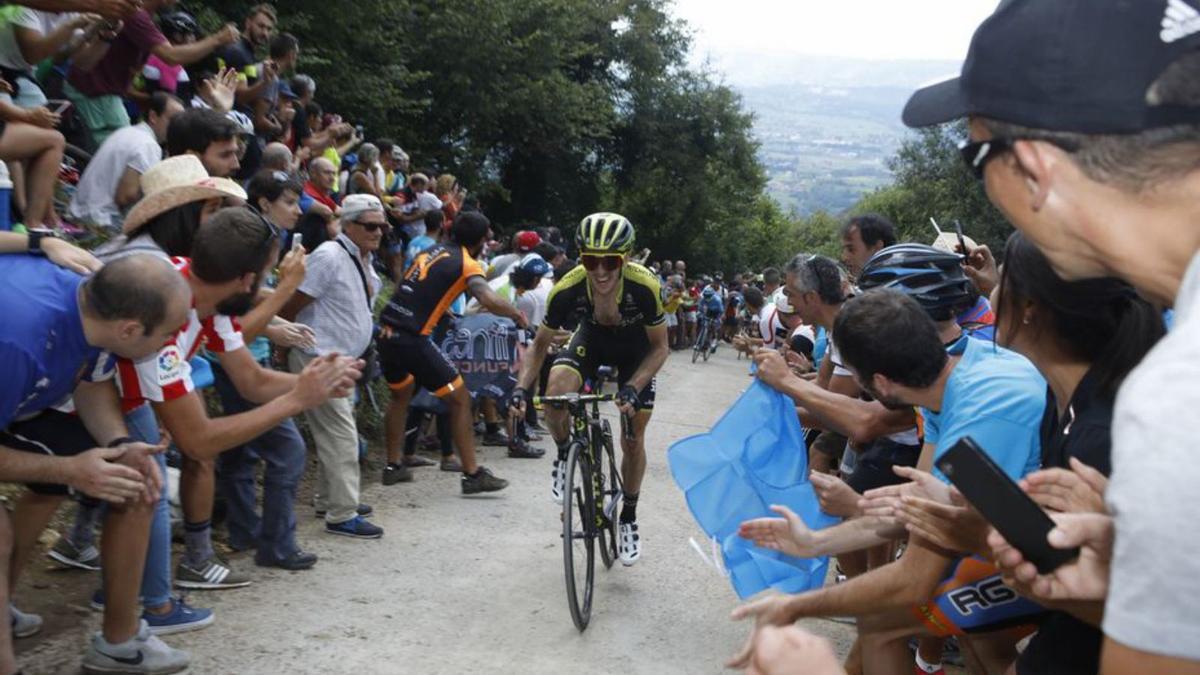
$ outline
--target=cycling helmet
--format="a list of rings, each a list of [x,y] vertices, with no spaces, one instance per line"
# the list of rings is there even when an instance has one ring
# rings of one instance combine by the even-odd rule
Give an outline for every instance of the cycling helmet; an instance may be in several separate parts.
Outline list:
[[[629,220],[619,214],[603,212],[589,215],[582,220],[576,234],[576,243],[580,253],[604,253],[627,254],[634,248],[634,229]]]
[[[879,288],[895,289],[915,299],[935,321],[951,320],[970,303],[975,301],[977,294],[962,268],[963,256],[953,253],[945,252],[924,244],[904,243],[882,249],[869,259],[859,276],[858,285],[864,291]]]
[[[710,287],[705,287],[702,292],[702,297],[705,299],[709,299],[713,298],[716,294],[715,290]]]
[[[161,23],[161,29],[164,34],[178,35],[189,34],[196,36],[201,35],[201,31],[199,26],[195,19],[190,13],[181,10],[163,14],[160,19]]]
[[[552,271],[551,265],[536,253],[528,255],[511,269],[510,276],[514,283],[522,288],[534,285]]]

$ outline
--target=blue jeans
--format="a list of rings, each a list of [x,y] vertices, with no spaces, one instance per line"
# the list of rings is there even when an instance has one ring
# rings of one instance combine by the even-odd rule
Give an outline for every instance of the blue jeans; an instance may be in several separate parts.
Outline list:
[[[288,558],[300,549],[295,541],[296,523],[294,505],[297,489],[305,468],[306,446],[293,421],[289,419],[247,443],[221,453],[217,461],[217,486],[226,502],[230,545],[239,550],[257,546],[257,559],[273,562]],[[241,397],[233,383],[218,363],[213,363],[214,384],[226,415],[238,414],[258,407]],[[262,515],[257,514],[255,473],[259,459],[265,462]]]
[[[164,485],[153,515],[141,588],[142,603],[148,607],[158,607],[171,600],[171,525],[165,454],[158,454],[156,460],[163,477]],[[124,417],[131,436],[135,440],[151,444],[158,444],[160,437],[157,421],[149,404],[144,404]]]

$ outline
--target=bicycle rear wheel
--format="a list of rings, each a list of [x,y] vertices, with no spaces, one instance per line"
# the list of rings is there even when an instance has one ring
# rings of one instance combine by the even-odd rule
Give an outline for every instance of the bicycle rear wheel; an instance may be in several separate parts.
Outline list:
[[[692,363],[696,363],[699,356],[704,348],[703,346],[706,339],[706,330],[705,325],[701,324],[693,349],[692,358]]]
[[[601,441],[593,453],[597,465],[594,473],[596,477],[598,488],[596,492],[600,501],[596,519],[599,532],[599,543],[602,562],[606,569],[610,568],[618,555],[617,510],[620,505],[621,485],[613,447],[613,437],[608,420],[601,420]]]
[[[564,567],[568,604],[573,621],[579,631],[585,630],[589,622],[593,593],[595,553],[596,519],[591,480],[592,473],[590,461],[585,447],[577,442],[571,445],[568,453],[562,514]]]

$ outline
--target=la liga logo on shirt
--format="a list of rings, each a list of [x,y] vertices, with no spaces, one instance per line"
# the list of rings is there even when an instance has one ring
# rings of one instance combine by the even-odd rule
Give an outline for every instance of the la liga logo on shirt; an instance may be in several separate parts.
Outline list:
[[[186,363],[181,352],[177,346],[173,345],[169,345],[161,350],[158,357],[158,377],[160,385],[167,385],[180,379],[185,363]]]

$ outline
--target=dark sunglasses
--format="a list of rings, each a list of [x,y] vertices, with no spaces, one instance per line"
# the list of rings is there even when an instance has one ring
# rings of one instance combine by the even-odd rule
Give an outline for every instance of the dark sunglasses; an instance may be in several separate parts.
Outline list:
[[[995,138],[981,141],[964,141],[958,146],[962,159],[977,180],[983,180],[985,166],[991,160],[999,156],[1004,152],[1012,149],[1015,140],[1004,138]]]
[[[388,227],[384,224],[374,223],[365,223],[354,221],[356,225],[357,225],[363,228],[368,232],[375,232],[383,228]]]
[[[613,271],[621,268],[624,263],[624,258],[620,255],[595,255],[583,254],[580,259],[581,263],[587,271],[594,271],[600,267],[607,271]]]

